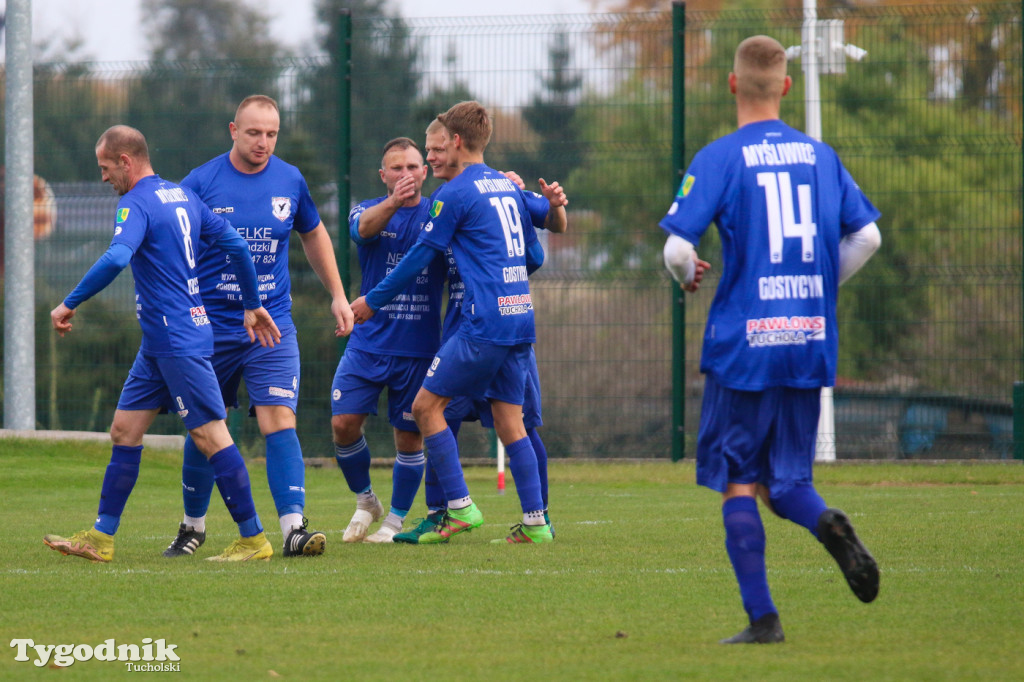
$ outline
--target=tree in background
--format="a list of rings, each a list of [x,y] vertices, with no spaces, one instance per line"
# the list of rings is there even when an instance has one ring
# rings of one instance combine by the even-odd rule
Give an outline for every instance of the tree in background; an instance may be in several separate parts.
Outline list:
[[[381,187],[377,171],[383,144],[393,137],[404,136],[419,139],[426,124],[413,119],[413,104],[419,92],[418,48],[405,22],[396,15],[390,14],[385,0],[317,0],[315,12],[319,28],[317,42],[321,50],[330,56],[329,62],[310,76],[307,89],[309,117],[323,155],[331,158],[331,168],[337,168],[338,126],[346,122],[339,120],[338,79],[341,66],[338,62],[340,14],[343,9],[350,10],[354,27],[352,47],[352,68],[356,76],[352,80],[352,120],[348,122],[353,133],[351,140],[352,158],[351,190],[353,199],[380,195]]]
[[[567,34],[560,32],[555,35],[549,48],[549,65],[547,75],[540,75],[539,80],[544,89],[533,97],[530,105],[524,107],[522,114],[526,122],[539,136],[538,148],[527,156],[521,166],[517,166],[518,171],[527,182],[532,183],[542,176],[548,181],[564,181],[583,158],[585,148],[575,119],[583,85],[582,75],[571,68],[572,54]]]
[[[156,169],[167,178],[177,180],[198,165],[230,147],[227,127],[239,102],[249,94],[260,93],[280,98],[276,83],[281,70],[279,58],[285,51],[267,36],[268,16],[244,3],[226,0],[144,0],[143,24],[150,39],[150,63],[143,75],[129,82],[126,123],[141,129],[147,136]]]

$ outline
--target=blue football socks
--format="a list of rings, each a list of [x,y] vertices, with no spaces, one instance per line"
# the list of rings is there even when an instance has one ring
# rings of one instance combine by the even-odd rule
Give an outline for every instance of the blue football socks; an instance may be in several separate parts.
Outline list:
[[[422,479],[425,465],[425,455],[421,450],[416,452],[397,452],[393,470],[393,488],[390,512],[403,519],[411,508]]]
[[[111,459],[106,469],[102,486],[97,520],[94,525],[95,529],[113,536],[118,528],[123,510],[137,480],[143,447],[139,446],[132,447],[113,445]]]
[[[726,548],[738,582],[744,608],[752,622],[777,611],[772,601],[767,581],[765,558],[766,539],[762,522],[758,511],[756,498],[743,496],[730,498],[721,506],[726,536]]]
[[[773,508],[778,515],[803,527],[817,537],[817,526],[819,517],[827,509],[827,505],[812,485],[808,484],[797,485],[778,496],[771,496],[770,500]]]
[[[458,454],[457,442],[450,428],[444,430],[430,436],[425,437],[424,442],[431,463],[435,469],[446,501],[470,497],[468,488],[465,482]]]
[[[544,509],[548,508],[548,457],[546,448],[536,428],[529,428],[527,433],[536,455],[538,470],[538,474],[540,481],[540,491]]]
[[[187,516],[197,518],[204,517],[207,513],[214,485],[214,470],[206,456],[198,449],[190,435],[186,435],[183,453],[182,478],[184,510]]]
[[[257,514],[251,492],[250,479],[243,460],[236,446],[232,444],[216,453],[209,460],[215,472],[215,482],[233,519],[238,525],[240,533],[243,537],[250,537],[259,534],[263,529]]]
[[[538,475],[538,461],[529,437],[525,437],[506,446],[509,469],[513,477],[523,513],[538,511],[544,508],[541,493],[541,487]]]
[[[279,516],[287,514],[302,514],[305,506],[304,476],[305,472],[300,443],[295,428],[289,428],[266,435],[266,473],[271,493]]]
[[[350,444],[344,445],[335,444],[336,460],[342,472],[351,491],[358,494],[370,490],[371,486],[370,476],[371,454],[365,438],[361,436],[358,440]]]

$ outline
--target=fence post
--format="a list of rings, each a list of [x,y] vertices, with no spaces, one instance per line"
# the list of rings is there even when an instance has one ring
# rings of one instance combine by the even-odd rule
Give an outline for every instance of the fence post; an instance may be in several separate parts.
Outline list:
[[[1024,460],[1024,382],[1019,381],[1014,383],[1013,390],[1013,455],[1015,459],[1020,459]]]
[[[671,459],[677,462],[685,456],[685,300],[683,289],[671,279],[672,331],[672,434]],[[672,197],[677,190],[684,173],[685,87],[685,2],[674,0],[672,5],[673,35],[673,50],[672,163],[676,171],[672,187]]]
[[[343,8],[339,14],[338,41],[337,50],[338,106],[337,189],[338,233],[337,258],[339,262],[339,274],[347,297],[352,301],[356,298],[351,290],[351,272],[350,261],[351,241],[349,237],[347,217],[351,200],[351,99],[352,77],[352,16],[350,8]],[[344,352],[347,342],[347,337],[342,337],[338,340],[339,354]]]

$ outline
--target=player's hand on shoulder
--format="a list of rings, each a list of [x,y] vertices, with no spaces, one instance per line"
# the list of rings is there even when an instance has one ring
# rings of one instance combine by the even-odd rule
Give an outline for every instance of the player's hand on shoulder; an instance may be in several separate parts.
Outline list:
[[[361,296],[351,303],[351,308],[354,320],[356,324],[360,324],[368,320],[374,315],[375,311],[366,303],[365,296]]]
[[[66,332],[71,330],[73,325],[70,321],[75,314],[77,310],[66,308],[68,307],[62,302],[51,311],[51,320],[53,327],[62,338]]]
[[[347,336],[352,332],[354,324],[354,315],[351,307],[346,298],[342,297],[333,300],[331,308],[337,324],[336,325],[335,333],[336,337],[342,337]]]
[[[514,183],[518,186],[521,191],[526,189],[525,183],[519,175],[514,171],[501,171],[503,175]]]
[[[258,340],[263,347],[271,347],[280,342],[281,334],[274,320],[267,310],[262,306],[256,309],[244,309],[244,325],[251,342]]]

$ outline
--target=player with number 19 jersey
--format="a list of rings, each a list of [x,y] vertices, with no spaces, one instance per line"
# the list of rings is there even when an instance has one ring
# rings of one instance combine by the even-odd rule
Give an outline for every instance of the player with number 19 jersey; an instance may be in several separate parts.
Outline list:
[[[430,222],[424,227],[420,240],[443,253],[449,245],[465,287],[461,310],[463,319],[459,327],[459,335],[496,346],[511,346],[535,341],[534,316],[526,269],[526,230],[533,230],[532,225],[522,223],[529,215],[520,189],[501,173],[482,164],[473,164],[436,191],[430,209]],[[497,216],[503,231],[503,238],[496,239],[493,231]]]
[[[707,145],[693,158],[674,203],[659,225],[666,231],[696,245],[712,220],[718,227],[726,267],[717,288],[706,325],[700,369],[721,384],[735,390],[756,391],[775,386],[810,388],[834,385],[838,350],[838,333],[835,305],[838,286],[839,240],[875,221],[881,214],[862,193],[832,148],[776,120],[751,123]]]
[[[191,191],[152,174],[141,179],[118,202],[113,243],[125,244],[133,250],[132,269],[136,293],[136,310],[142,331],[141,355],[166,357],[209,356],[213,351],[213,335],[196,278],[196,255],[213,244],[222,233],[231,228],[230,224],[217,216]],[[169,258],[166,253],[183,253],[185,257]],[[238,326],[242,334],[246,333],[240,320]]]
[[[305,180],[298,168],[272,155],[265,168],[256,173],[242,173],[233,166],[227,152],[191,171],[180,184],[194,191],[216,212],[226,218],[249,244],[250,255],[257,273],[261,303],[275,319],[283,337],[295,330],[291,315],[290,279],[288,266],[289,238],[292,230],[305,233],[315,229],[321,221]],[[243,312],[239,287],[232,269],[223,254],[209,253],[201,255],[199,271],[201,293],[218,339],[248,339],[241,324]]]

